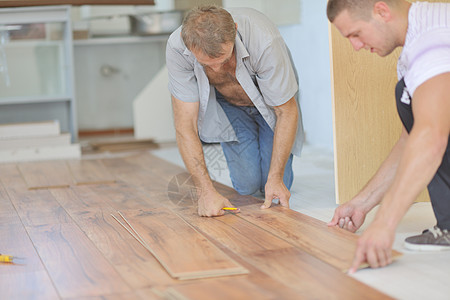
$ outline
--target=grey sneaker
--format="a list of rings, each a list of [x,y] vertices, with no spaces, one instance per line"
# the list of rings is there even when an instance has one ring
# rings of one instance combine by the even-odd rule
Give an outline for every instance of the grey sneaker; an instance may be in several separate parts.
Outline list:
[[[450,232],[447,230],[441,230],[439,227],[435,226],[425,231],[420,235],[409,237],[405,239],[405,248],[410,250],[421,251],[439,251],[450,250]]]

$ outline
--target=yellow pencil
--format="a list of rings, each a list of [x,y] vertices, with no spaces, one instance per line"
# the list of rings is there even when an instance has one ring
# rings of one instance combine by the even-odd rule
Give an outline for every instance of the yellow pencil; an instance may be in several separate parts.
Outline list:
[[[238,208],[232,207],[224,207],[221,209],[226,210],[238,210]]]

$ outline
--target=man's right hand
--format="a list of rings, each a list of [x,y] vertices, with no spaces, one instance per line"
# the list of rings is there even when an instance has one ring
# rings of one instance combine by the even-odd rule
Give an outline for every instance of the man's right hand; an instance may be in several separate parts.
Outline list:
[[[209,217],[220,216],[226,212],[221,208],[228,207],[234,207],[229,200],[221,195],[215,190],[209,191],[201,191],[198,202],[198,212],[199,216]],[[233,212],[239,213],[239,210]]]
[[[328,226],[338,226],[349,231],[354,232],[360,228],[364,222],[366,214],[361,206],[356,203],[352,200],[336,208],[334,215],[332,219],[328,224]]]

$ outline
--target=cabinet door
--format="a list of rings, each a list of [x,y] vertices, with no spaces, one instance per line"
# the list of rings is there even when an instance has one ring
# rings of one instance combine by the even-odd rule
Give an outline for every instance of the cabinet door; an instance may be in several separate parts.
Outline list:
[[[400,136],[402,126],[396,110],[394,91],[397,80],[396,65],[401,49],[398,49],[388,57],[383,58],[365,51],[355,52],[349,41],[343,37],[335,27],[330,25],[330,45],[332,68],[333,118],[335,165],[336,203],[344,203],[352,199],[375,173],[390,151]],[[428,192],[425,190],[418,199],[422,201],[429,201]]]

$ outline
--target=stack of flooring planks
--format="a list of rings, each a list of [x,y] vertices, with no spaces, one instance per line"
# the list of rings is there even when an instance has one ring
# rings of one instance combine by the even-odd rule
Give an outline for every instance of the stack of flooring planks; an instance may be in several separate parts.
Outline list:
[[[71,144],[71,137],[69,133],[61,133],[60,128],[59,121],[50,121],[29,123],[3,124],[0,125],[0,163],[8,162],[27,161],[61,159],[80,158],[81,154],[80,146],[77,144]]]
[[[27,163],[0,165],[0,252],[27,258],[24,265],[0,264],[0,289],[5,299],[63,299],[96,297],[104,299],[234,299],[390,299],[386,295],[348,276],[342,271],[350,265],[357,236],[342,230],[327,227],[324,223],[290,210],[277,207],[262,211],[258,209],[261,200],[248,196],[241,196],[226,186],[215,184],[219,191],[231,199],[232,203],[241,208],[239,215],[228,214],[215,218],[202,218],[197,215],[195,204],[168,196],[167,188],[171,179],[186,171],[146,153],[124,157],[103,159],[94,165],[79,165],[76,172],[71,171],[73,181],[75,172],[80,179],[89,172],[89,180],[95,182],[94,168],[104,169],[116,182],[107,184],[98,179],[98,184],[82,185],[70,184],[53,188],[30,189],[23,170],[31,168],[35,177],[52,178],[44,165],[28,167]],[[146,242],[153,253],[144,247],[110,216],[120,210]],[[205,264],[203,259],[216,256],[220,258],[216,262]],[[220,277],[194,279],[206,275]],[[70,171],[71,162],[66,161],[65,165]],[[216,274],[228,269],[233,272]]]

